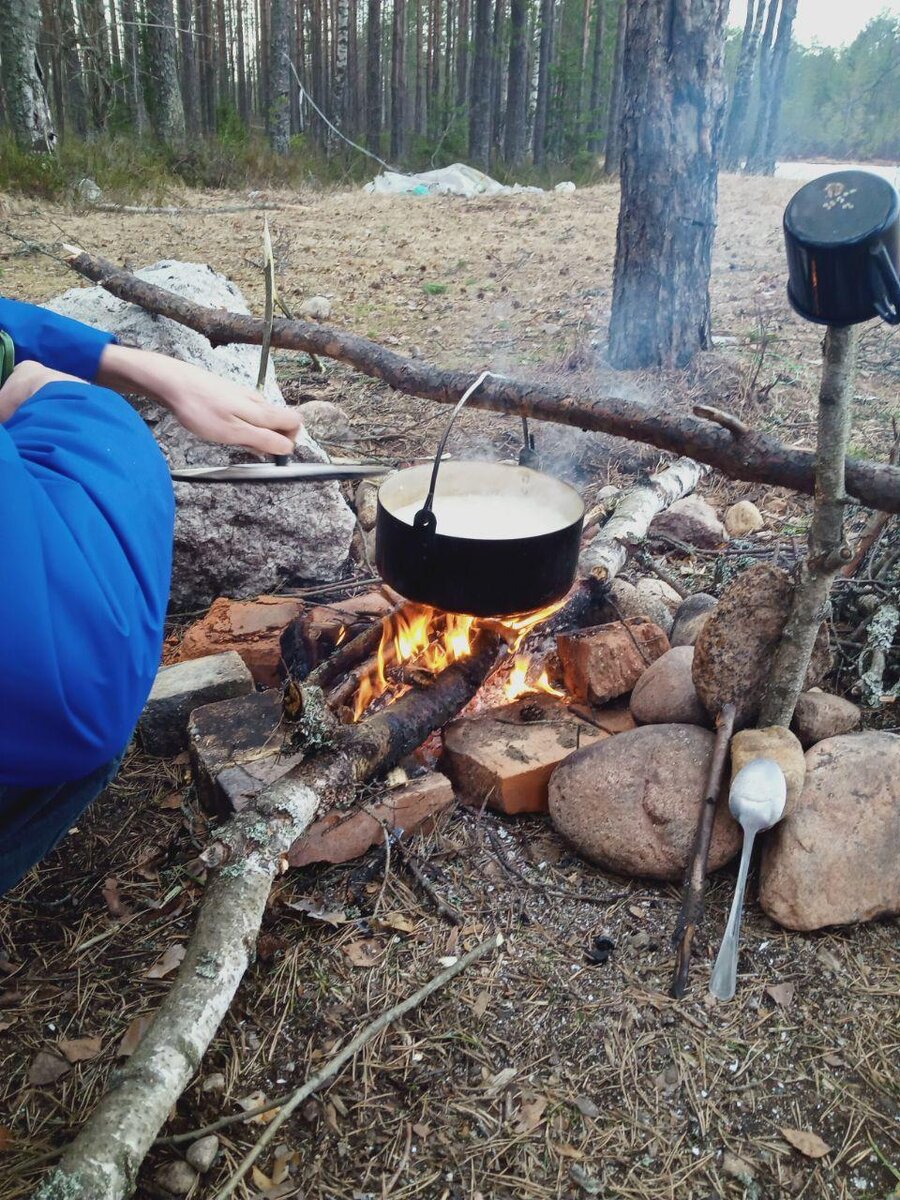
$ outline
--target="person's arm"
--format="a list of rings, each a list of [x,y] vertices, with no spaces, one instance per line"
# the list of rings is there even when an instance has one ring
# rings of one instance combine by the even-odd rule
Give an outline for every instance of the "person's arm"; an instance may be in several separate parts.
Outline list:
[[[198,437],[223,444],[241,446],[260,454],[286,455],[292,453],[302,422],[296,409],[267,403],[255,390],[220,378],[201,368],[160,354],[110,343],[102,350],[95,382],[121,393],[139,393],[169,409],[180,423]]]
[[[0,327],[13,339],[16,355],[16,363],[33,360],[49,368],[90,382],[95,379],[102,354],[106,347],[115,340],[113,335],[31,304],[0,297]]]

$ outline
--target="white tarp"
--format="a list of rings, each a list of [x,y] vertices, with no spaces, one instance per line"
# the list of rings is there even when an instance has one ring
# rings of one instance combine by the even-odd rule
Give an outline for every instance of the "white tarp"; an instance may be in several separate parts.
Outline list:
[[[541,188],[516,185],[510,186],[503,185],[486,174],[463,163],[457,163],[450,166],[414,175],[409,175],[386,171],[366,185],[364,190],[371,193],[394,195],[456,195],[468,198],[527,192],[542,192]],[[576,190],[574,184],[566,182],[557,185],[554,191],[567,192]]]

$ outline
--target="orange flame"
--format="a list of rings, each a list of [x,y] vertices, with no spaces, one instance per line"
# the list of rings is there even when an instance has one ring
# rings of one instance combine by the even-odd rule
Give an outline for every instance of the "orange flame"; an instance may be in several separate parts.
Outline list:
[[[358,720],[373,702],[389,692],[389,703],[410,690],[410,676],[436,675],[453,663],[470,656],[472,642],[480,628],[489,627],[498,631],[515,653],[532,630],[555,613],[565,601],[560,601],[541,610],[496,621],[481,620],[467,615],[444,612],[428,606],[408,606],[383,623],[383,631],[374,668],[361,680],[354,698],[354,720]],[[527,679],[531,661],[527,656],[518,655],[505,688],[505,698],[512,700],[529,693],[542,692],[560,696],[565,694],[552,686],[545,669],[534,682]]]

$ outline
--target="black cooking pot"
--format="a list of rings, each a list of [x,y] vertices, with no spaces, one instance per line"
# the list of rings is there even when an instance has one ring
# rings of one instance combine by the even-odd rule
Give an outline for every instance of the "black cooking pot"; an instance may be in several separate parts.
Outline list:
[[[796,311],[806,319],[827,325],[844,326],[867,321],[877,316],[894,325],[900,322],[900,198],[895,188],[885,179],[869,172],[850,170],[831,173],[804,185],[789,202],[783,219],[789,272],[788,299]]]
[[[575,579],[584,514],[583,500],[575,489],[551,476],[521,463],[533,461],[533,446],[526,430],[520,465],[467,461],[440,462],[451,426],[463,406],[484,376],[463,395],[443,436],[433,465],[403,469],[385,481],[379,489],[376,531],[376,564],[381,577],[405,598],[445,610],[483,617],[502,617],[543,608],[565,597]]]

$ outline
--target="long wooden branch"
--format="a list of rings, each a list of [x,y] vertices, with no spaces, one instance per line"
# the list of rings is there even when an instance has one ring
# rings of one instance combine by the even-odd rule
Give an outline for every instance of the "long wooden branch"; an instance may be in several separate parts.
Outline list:
[[[674,414],[606,391],[603,395],[577,394],[553,384],[491,376],[470,399],[469,406],[602,432],[644,443],[714,466],[733,478],[785,487],[812,495],[815,485],[815,456],[811,451],[792,450],[768,435],[725,420],[727,415],[709,409],[706,417]],[[402,392],[445,403],[455,403],[476,378],[472,373],[442,369],[401,356],[361,336],[314,323],[279,318],[272,329],[272,346],[306,352],[348,363],[363,373],[382,380]],[[104,259],[67,246],[65,260],[71,268],[119,298],[200,331],[214,346],[233,343],[261,344],[265,324],[259,319],[204,307],[144,281]],[[846,464],[847,494],[865,505],[891,512],[900,512],[900,468],[848,457]]]
[[[35,1193],[34,1200],[121,1200],[133,1191],[139,1167],[172,1108],[193,1075],[226,1012],[251,959],[271,886],[290,847],[316,817],[352,794],[355,785],[396,762],[459,711],[477,691],[496,662],[500,640],[493,632],[482,631],[474,642],[472,655],[446,669],[425,692],[412,691],[380,714],[348,729],[338,749],[307,759],[261,794],[255,805],[230,822],[204,856],[213,873],[184,960],[172,986],[140,1044],[59,1163]]]

